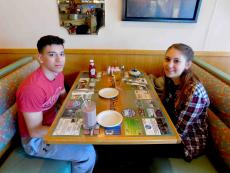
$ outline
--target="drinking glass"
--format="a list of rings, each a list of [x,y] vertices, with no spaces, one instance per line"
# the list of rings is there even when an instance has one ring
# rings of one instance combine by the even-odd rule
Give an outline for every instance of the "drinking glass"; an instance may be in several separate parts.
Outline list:
[[[91,101],[84,101],[81,108],[82,112],[83,120],[83,125],[87,128],[93,128],[96,124],[96,104],[95,102],[90,100]]]
[[[115,71],[114,74],[116,81],[120,81],[121,79],[121,71]]]

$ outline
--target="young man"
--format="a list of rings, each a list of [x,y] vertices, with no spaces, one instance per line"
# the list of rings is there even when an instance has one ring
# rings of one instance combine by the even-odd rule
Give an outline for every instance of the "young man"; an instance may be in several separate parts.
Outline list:
[[[40,67],[24,80],[18,89],[16,96],[17,97],[18,117],[18,121],[21,137],[22,144],[26,153],[32,156],[61,160],[72,161],[72,172],[79,173],[87,173],[93,171],[96,156],[95,151],[92,145],[77,145],[47,144],[44,142],[43,137],[47,132],[49,127],[52,123],[56,115],[56,104],[59,100],[64,98],[66,94],[64,86],[64,77],[62,73],[65,62],[64,45],[64,40],[56,36],[48,35],[41,38],[40,39],[37,44],[38,52],[38,59],[40,63]]]

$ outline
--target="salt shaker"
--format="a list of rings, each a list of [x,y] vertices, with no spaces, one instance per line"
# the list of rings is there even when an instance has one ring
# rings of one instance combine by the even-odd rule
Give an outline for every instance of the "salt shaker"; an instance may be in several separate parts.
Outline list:
[[[111,73],[111,67],[109,65],[107,69],[107,74],[110,75]]]

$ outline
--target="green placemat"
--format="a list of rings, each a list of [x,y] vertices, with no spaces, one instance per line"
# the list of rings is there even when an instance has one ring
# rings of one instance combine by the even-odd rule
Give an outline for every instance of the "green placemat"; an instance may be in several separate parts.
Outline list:
[[[143,122],[139,119],[125,118],[127,119],[124,119],[125,136],[126,135],[128,136],[129,135],[133,136],[138,135],[144,135],[143,127],[142,123]]]

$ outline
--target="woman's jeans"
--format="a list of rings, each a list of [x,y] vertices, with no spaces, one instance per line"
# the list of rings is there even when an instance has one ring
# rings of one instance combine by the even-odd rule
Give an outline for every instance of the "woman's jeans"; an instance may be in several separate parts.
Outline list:
[[[93,170],[95,163],[96,158],[96,154],[94,149],[92,145],[71,144],[46,144],[42,138],[22,138],[22,144],[24,149],[26,153],[32,156],[46,158],[57,160],[70,161],[72,162],[72,173],[91,173]]]

